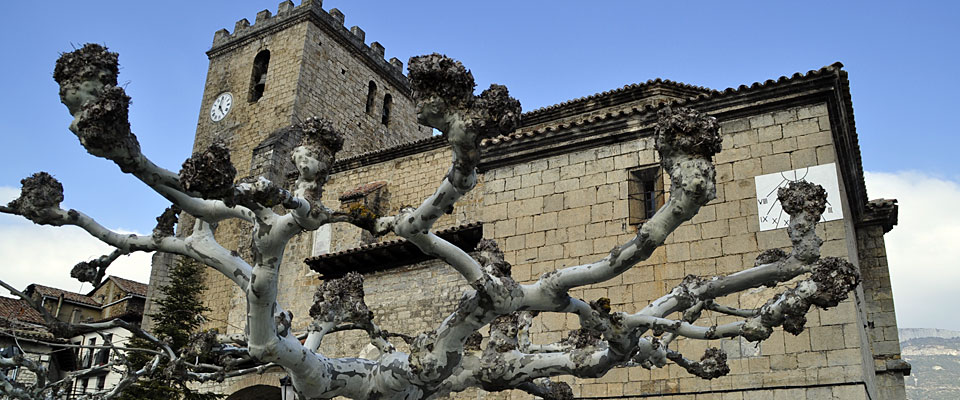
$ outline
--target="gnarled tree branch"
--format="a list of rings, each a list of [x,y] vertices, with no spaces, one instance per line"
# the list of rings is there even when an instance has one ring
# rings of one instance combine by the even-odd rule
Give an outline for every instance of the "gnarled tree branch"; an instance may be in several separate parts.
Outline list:
[[[558,375],[598,378],[613,368],[634,365],[657,369],[671,360],[695,375],[711,380],[728,372],[723,352],[712,348],[697,362],[666,348],[676,338],[707,339],[740,337],[763,341],[777,325],[794,334],[803,329],[804,315],[811,306],[835,307],[859,281],[855,268],[840,259],[821,259],[814,227],[823,210],[824,189],[808,184],[793,184],[778,193],[785,211],[792,216],[787,230],[793,245],[791,252],[767,251],[750,268],[733,274],[709,278],[688,276],[673,290],[632,315],[612,310],[609,299],[576,299],[568,290],[613,279],[648,257],[681,224],[691,219],[703,205],[716,197],[712,157],[722,148],[716,120],[687,108],[663,108],[658,115],[656,138],[662,168],[671,176],[670,200],[639,228],[636,236],[596,262],[548,272],[532,284],[520,285],[510,276],[510,267],[494,241],[480,241],[475,258],[432,232],[435,222],[476,186],[482,139],[512,132],[519,122],[520,106],[501,85],[494,85],[477,96],[472,75],[461,63],[436,53],[411,59],[409,69],[419,122],[442,131],[452,149],[451,167],[436,190],[417,207],[404,208],[396,215],[380,215],[382,210],[348,213],[330,210],[321,204],[322,191],[344,138],[324,119],[311,118],[290,127],[303,139],[291,154],[299,175],[291,191],[260,176],[238,181],[226,147],[216,143],[190,157],[176,174],[155,165],[143,155],[126,117],[130,98],[116,85],[118,57],[101,46],[88,45],[59,59],[54,76],[61,88],[61,99],[75,119],[70,127],[90,154],[110,160],[171,201],[175,207],[162,214],[152,235],[123,235],[107,229],[79,211],[61,209],[63,186],[44,172],[23,180],[22,195],[0,211],[21,215],[39,224],[79,226],[117,251],[75,268],[77,277],[93,282],[101,280],[107,264],[120,255],[136,251],[162,251],[188,256],[215,268],[245,291],[247,304],[246,332],[229,338],[206,334],[193,351],[221,354],[224,365],[192,363],[167,348],[139,371],[128,370],[123,384],[101,395],[113,396],[138,377],[164,366],[184,379],[202,381],[260,372],[276,366],[286,371],[298,392],[305,398],[433,398],[475,386],[488,390],[520,389],[545,398],[570,399],[569,387],[544,379]],[[449,264],[470,286],[453,312],[434,329],[411,337],[380,330],[363,299],[363,279],[356,273],[320,286],[309,316],[314,318],[306,335],[291,332],[293,314],[277,303],[284,248],[294,236],[336,222],[348,222],[379,235],[393,232]],[[325,334],[348,329],[363,329],[380,352],[377,360],[327,357],[317,352]],[[576,314],[581,326],[559,343],[533,344],[529,331],[539,312]],[[805,274],[812,275],[753,311],[716,304],[717,298],[751,288],[776,285]],[[218,245],[214,234],[218,221],[237,219],[252,225],[253,258],[248,261]],[[136,330],[119,322],[79,325],[57,324],[47,312],[44,316],[60,335],[114,326]],[[189,236],[175,237],[173,227],[179,209],[197,218]],[[741,320],[715,326],[696,325],[704,310],[734,316]],[[12,397],[26,396],[24,389],[0,380],[0,388]],[[387,338],[399,336],[410,344],[410,354],[397,351]],[[254,360],[260,365],[237,369],[238,364]],[[490,327],[485,347],[479,330]],[[63,386],[70,378],[48,386]],[[668,318],[679,311],[681,319]]]

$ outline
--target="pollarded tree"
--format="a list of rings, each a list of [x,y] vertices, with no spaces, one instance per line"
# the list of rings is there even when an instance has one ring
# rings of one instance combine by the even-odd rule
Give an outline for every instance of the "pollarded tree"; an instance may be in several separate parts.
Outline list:
[[[493,85],[476,97],[473,77],[459,62],[437,54],[415,57],[409,61],[409,78],[416,99],[419,122],[443,131],[452,149],[451,168],[437,189],[417,207],[404,208],[396,215],[378,215],[370,212],[340,213],[320,204],[322,190],[343,139],[324,119],[311,118],[287,129],[300,130],[302,141],[292,154],[299,174],[291,191],[263,178],[236,183],[227,148],[215,144],[187,160],[178,174],[154,165],[142,153],[127,121],[128,96],[116,84],[118,56],[95,44],[61,56],[54,75],[61,88],[61,98],[75,118],[70,127],[90,154],[111,160],[196,219],[189,236],[175,237],[168,222],[149,236],[129,236],[110,231],[77,210],[61,210],[62,186],[44,172],[25,179],[21,196],[1,211],[21,215],[39,224],[79,226],[123,253],[135,251],[166,251],[195,259],[224,274],[247,294],[247,334],[221,338],[205,350],[232,355],[240,354],[285,369],[302,398],[431,398],[473,387],[494,391],[516,388],[548,398],[570,397],[570,387],[546,379],[554,376],[600,377],[613,368],[635,365],[656,369],[671,360],[695,375],[708,379],[728,373],[724,352],[710,348],[697,362],[667,348],[675,338],[709,339],[742,337],[753,342],[766,339],[777,325],[798,334],[810,306],[829,307],[840,303],[858,283],[857,271],[844,260],[819,257],[820,242],[813,229],[824,209],[825,191],[818,186],[801,182],[779,191],[784,210],[792,216],[788,230],[793,251],[766,251],[754,265],[732,275],[709,277],[688,276],[675,289],[633,314],[612,310],[607,299],[578,299],[567,294],[572,289],[613,279],[651,255],[670,233],[716,196],[712,158],[721,148],[716,120],[689,109],[660,109],[655,138],[663,169],[671,175],[670,200],[639,228],[635,237],[596,262],[554,270],[525,285],[510,278],[510,267],[493,241],[481,241],[475,258],[432,233],[433,223],[476,185],[481,139],[511,132],[519,121],[520,105],[503,86]],[[354,273],[323,283],[316,293],[308,331],[299,336],[290,330],[292,315],[277,303],[279,269],[285,244],[297,235],[334,222],[352,223],[377,235],[393,232],[450,265],[470,285],[453,313],[435,329],[410,338],[410,353],[398,352],[375,323],[363,299],[362,278]],[[325,334],[346,329],[365,330],[381,354],[375,359],[331,358],[317,352]],[[527,330],[539,312],[569,313],[578,316],[581,328],[557,344],[532,344]],[[234,218],[250,225],[254,258],[244,259],[218,244],[213,236],[218,222]],[[752,288],[775,285],[808,274],[807,278],[755,309],[739,309],[720,304],[716,299]],[[704,327],[695,323],[705,309],[737,317],[736,322]],[[180,372],[187,379],[207,379],[243,371],[202,372],[208,365]],[[484,348],[477,332],[488,325],[490,334]],[[99,277],[101,264],[77,275]],[[667,318],[677,312],[681,319]]]

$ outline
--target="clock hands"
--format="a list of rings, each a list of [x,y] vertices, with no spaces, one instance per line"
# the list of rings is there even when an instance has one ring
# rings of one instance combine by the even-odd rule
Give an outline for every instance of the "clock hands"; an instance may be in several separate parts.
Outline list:
[[[232,103],[232,96],[228,93],[223,93],[215,99],[210,109],[210,115],[211,119],[215,122],[219,121],[226,116],[226,114],[230,111]]]

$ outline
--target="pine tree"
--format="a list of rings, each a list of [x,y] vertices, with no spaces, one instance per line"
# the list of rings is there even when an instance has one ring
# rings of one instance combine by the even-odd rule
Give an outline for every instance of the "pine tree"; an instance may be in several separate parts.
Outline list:
[[[203,266],[194,260],[181,258],[171,270],[169,284],[160,288],[163,297],[157,300],[158,312],[151,315],[155,322],[154,334],[161,338],[169,341],[171,346],[176,350],[183,348],[188,342],[190,335],[198,330],[204,321],[203,314],[211,310],[202,303],[201,295],[205,288],[202,281]]]
[[[192,260],[181,258],[170,271],[170,282],[159,290],[164,296],[157,301],[158,311],[150,316],[155,320],[154,334],[160,339],[168,342],[173,350],[178,353],[189,345],[190,335],[198,331],[204,320],[202,315],[209,310],[201,301],[201,295],[205,288],[202,281],[203,266]],[[197,393],[186,386],[184,382],[164,376],[159,371],[152,376],[140,380],[121,395],[120,400],[212,400],[222,398],[222,395],[207,393]],[[138,369],[151,360],[145,353],[134,353],[127,357]],[[136,338],[131,341],[131,347],[151,348],[150,343]]]

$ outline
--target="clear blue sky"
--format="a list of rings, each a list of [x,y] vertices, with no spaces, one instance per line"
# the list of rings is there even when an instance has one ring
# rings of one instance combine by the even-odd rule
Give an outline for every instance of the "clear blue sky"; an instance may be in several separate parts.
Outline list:
[[[358,25],[366,31],[367,42],[378,41],[386,47],[386,56],[405,60],[420,53],[441,52],[463,61],[473,72],[481,88],[492,82],[505,84],[528,110],[658,77],[719,89],[789,75],[841,61],[849,73],[864,166],[870,172],[901,173],[908,170],[952,184],[960,180],[957,164],[958,130],[953,120],[958,104],[960,9],[957,2],[914,2],[628,1],[409,1],[327,0],[324,9],[339,8],[346,16],[346,26]],[[0,133],[3,139],[0,186],[19,187],[19,180],[35,171],[48,170],[64,183],[67,199],[64,205],[92,214],[105,225],[149,233],[165,201],[122,173],[111,163],[86,155],[67,128],[71,118],[58,99],[52,69],[58,54],[88,42],[102,43],[120,54],[120,81],[132,97],[131,121],[146,154],[159,164],[176,171],[191,149],[207,67],[207,55],[215,30],[232,27],[241,17],[253,21],[258,10],[278,8],[276,1],[86,1],[8,2],[3,6],[4,22],[0,27],[4,45],[0,74],[6,92],[0,98]]]
[[[946,124],[958,104],[958,3],[881,5],[877,2],[803,2],[670,2],[460,1],[398,2],[328,0],[323,8],[337,7],[346,14],[346,26],[359,25],[367,32],[367,40],[383,43],[389,56],[406,61],[410,56],[437,51],[462,60],[474,73],[481,88],[492,82],[506,84],[527,110],[657,77],[720,89],[818,68],[839,60],[849,70],[865,168],[872,171],[918,169],[957,179],[952,154],[957,146],[957,124]],[[145,231],[153,222],[144,218],[165,208],[161,198],[141,189],[133,179],[121,177],[113,165],[86,155],[66,128],[71,118],[59,101],[51,73],[57,54],[87,42],[101,43],[120,53],[121,80],[133,98],[132,124],[147,154],[160,164],[176,170],[191,148],[207,64],[206,54],[216,29],[232,29],[236,20],[246,17],[252,22],[260,9],[276,10],[277,2],[239,1],[164,2],[120,1],[51,1],[40,7],[28,1],[4,4],[5,23],[0,27],[5,44],[1,73],[7,95],[0,97],[0,127],[4,140],[0,185],[16,186],[20,178],[39,170],[49,170],[65,184],[68,204],[98,216],[105,224]],[[105,193],[129,193],[108,203],[98,203]]]

